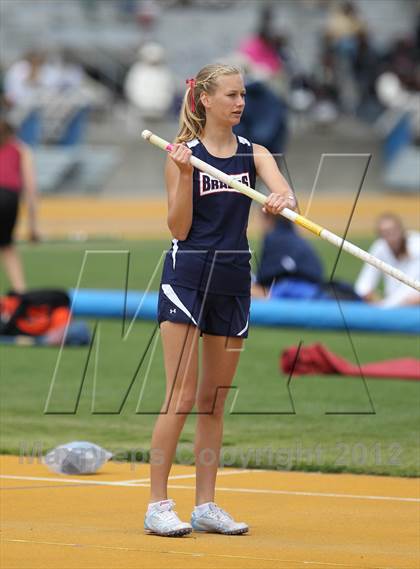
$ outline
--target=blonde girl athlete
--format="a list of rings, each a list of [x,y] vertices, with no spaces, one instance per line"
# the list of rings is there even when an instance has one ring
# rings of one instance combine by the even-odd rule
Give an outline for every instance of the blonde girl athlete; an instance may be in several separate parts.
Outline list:
[[[222,441],[224,404],[234,377],[243,343],[248,333],[250,297],[250,253],[246,233],[251,199],[190,165],[189,159],[193,154],[253,188],[258,175],[270,191],[262,211],[278,215],[284,207],[294,208],[296,204],[294,195],[267,149],[233,133],[233,127],[239,123],[245,104],[245,89],[240,70],[231,65],[213,64],[202,68],[195,78],[189,80],[180,115],[180,130],[166,163],[165,176],[168,201],[168,226],[173,237],[172,245],[165,258],[159,293],[158,313],[167,382],[165,400],[153,431],[150,462],[151,494],[144,525],[146,532],[166,536],[184,536],[192,531],[213,532],[231,535],[247,533],[248,524],[237,522],[214,502],[216,479]],[[195,442],[196,488],[195,505],[190,524],[182,522],[174,510],[174,500],[168,499],[167,484],[178,441],[186,419],[196,404],[197,412]],[[200,336],[202,340],[201,379],[198,383],[199,358],[198,353]]]

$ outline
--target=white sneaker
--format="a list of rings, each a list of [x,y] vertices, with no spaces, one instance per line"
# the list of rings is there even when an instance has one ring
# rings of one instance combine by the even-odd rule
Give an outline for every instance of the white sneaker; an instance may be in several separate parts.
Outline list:
[[[149,508],[145,516],[144,524],[144,528],[147,533],[170,537],[180,537],[191,533],[192,529],[191,525],[183,522],[182,523],[174,509],[175,504],[173,500],[164,500]]]
[[[218,507],[215,503],[211,502],[205,512],[200,515],[194,510],[192,514],[191,521],[192,528],[196,531],[215,533],[219,533],[227,535],[237,535],[246,533],[249,529],[248,525],[243,522],[235,522],[231,516],[225,511]]]

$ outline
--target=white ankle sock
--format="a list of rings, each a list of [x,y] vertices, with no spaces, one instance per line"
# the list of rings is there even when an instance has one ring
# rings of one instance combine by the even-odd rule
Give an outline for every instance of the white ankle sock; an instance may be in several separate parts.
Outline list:
[[[207,511],[209,507],[210,504],[214,504],[214,502],[208,502],[206,503],[198,505],[200,506],[195,506],[194,510],[196,514],[201,515]]]
[[[168,502],[168,499],[164,500],[161,500],[157,502],[150,502],[148,506],[148,511],[149,511],[153,508],[159,507],[162,503],[164,503]]]

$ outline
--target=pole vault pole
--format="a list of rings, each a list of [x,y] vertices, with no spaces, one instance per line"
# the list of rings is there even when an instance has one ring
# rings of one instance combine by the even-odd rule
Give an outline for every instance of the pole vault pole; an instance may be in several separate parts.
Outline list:
[[[285,207],[281,212],[282,215],[293,222],[307,229],[312,233],[329,242],[339,248],[369,264],[407,285],[420,292],[420,281],[413,279],[398,269],[384,262],[348,241],[343,239],[327,229],[313,222],[307,218]],[[198,169],[216,178],[232,188],[237,190],[263,205],[265,204],[266,199],[265,195],[246,185],[196,157],[191,156],[190,163]],[[147,130],[142,131],[142,137],[149,142],[159,148],[165,151],[169,152],[174,148],[172,144]]]

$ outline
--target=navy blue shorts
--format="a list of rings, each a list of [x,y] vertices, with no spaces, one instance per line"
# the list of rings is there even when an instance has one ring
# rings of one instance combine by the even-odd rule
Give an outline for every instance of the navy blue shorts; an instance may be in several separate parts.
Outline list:
[[[198,327],[202,333],[215,335],[246,338],[248,335],[250,296],[235,296],[206,293],[201,291],[168,284],[161,284],[159,292],[158,307],[158,322],[168,321],[176,323],[192,324]]]

